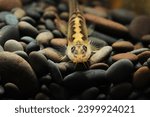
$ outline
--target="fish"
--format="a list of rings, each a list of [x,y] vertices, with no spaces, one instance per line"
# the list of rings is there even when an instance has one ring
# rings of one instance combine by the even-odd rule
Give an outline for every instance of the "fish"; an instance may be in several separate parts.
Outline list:
[[[88,38],[88,30],[86,25],[86,21],[84,17],[82,12],[80,11],[79,6],[77,0],[69,0],[69,17],[67,29],[67,42],[66,53],[67,57],[74,63],[83,63],[88,62],[89,59],[91,55],[92,51],[91,44],[90,45],[90,40]]]

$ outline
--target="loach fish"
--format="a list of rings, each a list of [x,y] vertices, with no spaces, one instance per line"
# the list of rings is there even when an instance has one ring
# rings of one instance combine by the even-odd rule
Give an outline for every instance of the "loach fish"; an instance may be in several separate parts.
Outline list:
[[[83,16],[82,12],[79,10],[79,6],[77,2],[77,0],[69,0],[69,17],[67,33],[67,39],[68,43],[66,51],[66,54],[70,60],[74,63],[83,63],[88,61],[90,57],[92,52],[91,47],[90,40],[88,40],[88,32],[85,19]]]

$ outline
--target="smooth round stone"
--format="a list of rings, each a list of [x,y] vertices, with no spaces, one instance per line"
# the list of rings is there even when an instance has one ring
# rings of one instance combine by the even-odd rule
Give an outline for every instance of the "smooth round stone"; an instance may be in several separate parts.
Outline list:
[[[68,8],[66,4],[62,3],[58,5],[58,9],[61,13],[62,12],[68,11]]]
[[[42,54],[38,52],[31,52],[29,55],[29,60],[31,65],[37,76],[43,76],[49,73],[48,61],[47,61],[46,57]]]
[[[49,96],[50,94],[50,92],[48,88],[49,83],[48,85],[42,84],[40,88],[40,91],[45,94]]]
[[[20,19],[26,15],[26,12],[21,8],[15,8],[13,9],[12,10],[13,14],[18,18],[16,19]]]
[[[104,63],[96,63],[92,65],[91,64],[90,69],[101,69],[106,70],[110,67],[106,64]]]
[[[103,84],[103,85],[107,83],[108,83],[106,77],[106,72],[103,70],[89,70],[87,71],[80,71],[72,73],[66,76],[63,80],[63,82],[64,86],[68,87],[72,89],[80,90],[91,86],[99,86]]]
[[[138,38],[139,39],[145,35],[149,34],[150,32],[150,27],[149,29],[150,25],[150,17],[148,16],[146,16],[142,15],[144,16],[139,16],[135,18],[134,19],[131,23],[129,27],[129,31],[130,33],[134,38]]]
[[[89,40],[91,40],[91,45],[92,45],[97,48],[101,48],[108,45],[105,41],[101,40],[101,38],[91,37],[89,37]]]
[[[53,30],[52,33],[53,33],[55,38],[63,38],[63,37],[60,31],[58,30]]]
[[[0,10],[10,10],[16,7],[22,7],[22,4],[20,0],[0,0],[0,4],[1,2],[0,6]]]
[[[31,96],[35,94],[38,88],[38,84],[36,76],[33,70],[29,64],[21,57],[13,53],[7,52],[1,52],[0,55],[0,72],[3,84],[4,83],[8,83],[6,82],[14,83],[20,90],[24,97],[26,97]]]
[[[41,84],[44,84],[49,85],[51,83],[52,79],[53,78],[49,75],[51,74],[46,74],[48,75],[42,76],[39,80]]]
[[[113,42],[112,46],[115,51],[120,52],[128,52],[133,50],[134,48],[133,44],[131,42],[127,41],[118,41],[114,43]]]
[[[36,94],[35,99],[36,100],[49,100],[50,98],[45,94],[40,92]]]
[[[127,81],[131,79],[131,76],[133,72],[134,67],[132,62],[130,60],[126,59],[122,59],[120,60],[119,60],[111,65],[107,70],[106,72],[106,76],[110,82],[115,83],[119,83]]]
[[[14,26],[18,24],[19,21],[18,20],[16,16],[11,14],[9,14],[5,16],[5,23],[8,25],[14,25]]]
[[[119,22],[123,24],[128,24],[134,19],[136,15],[135,12],[124,9],[114,9],[116,10],[112,10],[110,13],[111,16],[113,20]]]
[[[7,40],[12,39],[19,40],[19,31],[17,27],[15,26],[7,25],[3,27],[0,31],[0,45],[4,45],[4,44]]]
[[[47,29],[52,31],[53,30],[57,29],[56,28],[55,25],[53,21],[49,19],[47,19],[46,21],[45,19],[45,24]]]
[[[21,21],[21,23],[20,21],[18,25],[21,35],[26,36],[30,36],[34,38],[35,37],[38,35],[38,30],[30,24],[24,21]]]
[[[44,11],[43,18],[46,19],[54,19],[56,14],[56,12],[52,11],[46,11],[45,13]]]
[[[110,97],[113,99],[119,99],[117,100],[122,99],[127,99],[127,98],[131,93],[133,89],[132,90],[132,85],[129,83],[123,83],[119,84],[111,88],[110,93]]]
[[[140,49],[145,47],[143,45],[141,42],[137,42],[134,46],[134,50]]]
[[[27,61],[29,61],[29,59],[27,53],[23,51],[15,51],[14,53],[18,55]]]
[[[54,38],[53,34],[49,31],[47,31],[45,32],[39,33],[37,37],[36,38],[37,42],[40,44],[45,45],[49,45],[50,41],[50,40]]]
[[[51,40],[50,43],[52,46],[57,46],[55,47],[59,46],[58,47],[62,46],[66,46],[67,44],[67,40],[63,38],[55,38]]]
[[[18,51],[23,51],[24,49],[22,45],[20,44],[22,43],[17,42],[19,41],[13,40],[12,39],[7,41],[6,42],[4,45],[4,50],[7,51],[11,52]]]
[[[113,45],[111,44],[117,41],[118,40],[114,38],[105,34],[95,31],[90,35],[93,37],[99,38],[100,39],[106,42],[111,45]]]
[[[68,94],[66,89],[62,86],[58,84],[54,83],[51,83],[49,86],[49,90],[51,94],[55,99],[64,100],[68,98]]]
[[[129,53],[123,53],[117,54],[112,56],[112,60],[115,61],[117,61],[121,59],[128,59],[132,61],[133,62],[137,62],[138,58],[136,55],[128,52]]]
[[[26,17],[23,17],[19,20],[27,22],[32,25],[35,26],[36,25],[36,21],[32,18],[28,16],[24,16]]]
[[[0,52],[3,52],[4,50],[2,46],[0,44]]]
[[[130,52],[137,55],[142,53],[146,51],[150,51],[150,49],[148,48],[139,48],[141,49],[137,49]]]
[[[5,93],[6,97],[16,99],[21,99],[21,95],[19,94],[21,94],[20,90],[15,84],[11,83],[7,83],[4,85]]]
[[[63,12],[60,14],[60,18],[63,20],[67,21],[69,18],[69,13],[67,12]]]
[[[146,62],[149,57],[150,59],[150,51],[146,51],[144,52],[143,52],[137,55],[140,62],[142,63]]]
[[[46,7],[44,11],[46,12],[53,11],[53,12],[57,12],[57,8],[56,7],[51,5],[51,6]]]
[[[45,49],[38,51],[45,55],[48,59],[52,59],[51,60],[56,62],[60,62],[63,56],[56,50],[52,48],[48,47],[50,48],[45,48]]]
[[[12,13],[8,11],[1,11],[0,14],[0,20],[1,22],[5,22],[5,17],[6,15],[10,15],[11,14],[12,16]]]
[[[31,37],[27,36],[23,36],[20,40],[28,44],[28,43],[36,41],[35,40],[35,39]]]
[[[120,36],[124,35],[128,33],[128,31],[127,27],[126,27],[123,25],[118,23],[104,18],[98,16],[94,16],[96,15],[86,13],[84,16],[86,19],[86,20],[91,22],[99,26],[100,27],[102,28],[100,29],[106,29],[101,31],[103,31],[108,33],[112,35],[119,36]]]
[[[133,80],[133,85],[136,87],[134,88],[142,89],[147,87],[150,86],[150,69],[147,67],[145,66],[140,68],[134,73]]]
[[[55,63],[53,61],[49,60],[48,61],[49,71],[51,75],[52,79],[54,82],[59,84],[62,83],[63,78],[61,73],[59,69]]]
[[[34,42],[31,42],[27,45],[26,50],[27,53],[29,53],[33,51],[37,51],[40,50],[40,47],[36,41],[32,41]]]
[[[0,84],[0,98],[3,97],[3,96],[5,92],[4,86],[3,88]]]
[[[96,99],[99,100],[106,100],[107,98],[108,97],[104,94],[99,94]]]
[[[93,55],[92,55],[90,59],[90,63],[93,64],[100,62],[101,62],[109,57],[112,51],[112,47],[110,46],[106,46],[104,47],[99,50]]]
[[[86,100],[91,100],[96,99],[97,95],[98,97],[99,89],[95,87],[91,87],[91,88],[85,90],[81,95],[81,99]]]
[[[142,41],[146,44],[150,44],[150,34],[148,35],[146,35],[141,38]]]

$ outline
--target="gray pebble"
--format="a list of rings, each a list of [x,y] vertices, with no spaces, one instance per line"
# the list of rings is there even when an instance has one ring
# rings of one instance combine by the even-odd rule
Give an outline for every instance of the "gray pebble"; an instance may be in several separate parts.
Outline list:
[[[22,41],[28,44],[29,43],[35,41],[35,39],[29,36],[24,36],[21,38],[21,42]]]
[[[35,26],[36,25],[36,21],[32,18],[28,16],[24,16],[26,17],[23,17],[19,20],[27,22],[32,25]]]
[[[11,14],[9,14],[5,16],[5,23],[8,25],[14,25],[14,26],[18,24],[19,21],[18,20],[16,16]]]
[[[47,29],[52,31],[53,30],[57,29],[56,28],[55,25],[52,20],[48,19],[46,21],[45,19],[45,24]]]
[[[115,83],[119,83],[124,82],[130,80],[131,76],[133,72],[133,68],[134,68],[133,64],[130,60],[126,59],[122,59],[120,60],[119,60],[113,64],[108,68],[106,74],[108,75],[106,75],[110,82]]]
[[[4,45],[4,50],[7,51],[11,52],[18,51],[23,51],[24,49],[22,45],[20,45],[22,44],[17,41],[12,39],[7,41],[6,41]]]
[[[29,59],[27,53],[23,51],[15,51],[14,53],[18,55],[27,61],[29,61]]]
[[[26,51],[28,54],[33,51],[37,51],[40,50],[40,47],[36,41],[33,41],[29,43],[26,48]]]

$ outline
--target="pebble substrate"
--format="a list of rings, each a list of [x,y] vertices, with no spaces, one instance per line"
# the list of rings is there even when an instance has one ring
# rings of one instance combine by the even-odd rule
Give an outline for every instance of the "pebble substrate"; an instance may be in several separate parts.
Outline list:
[[[67,43],[65,37],[59,28],[57,27],[56,14],[66,23],[68,20],[68,3],[57,0],[45,0],[37,1],[27,0],[28,4],[23,0],[23,5],[21,5],[19,1],[18,5],[15,3],[19,0],[14,0],[14,5],[6,7],[0,7],[0,62],[0,99],[40,99],[44,100],[65,99],[69,100],[74,99],[98,100],[119,99],[150,99],[150,17],[145,15],[138,15],[132,11],[122,9],[112,10],[101,6],[102,3],[95,1],[87,3],[87,5],[81,7],[84,13],[84,15],[87,21],[87,26],[94,23],[95,27],[93,33],[88,37],[99,49],[96,53],[92,55],[88,62],[88,66],[81,64],[76,65],[67,61],[61,61],[62,54],[64,53],[64,47]]]

